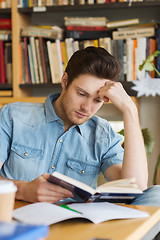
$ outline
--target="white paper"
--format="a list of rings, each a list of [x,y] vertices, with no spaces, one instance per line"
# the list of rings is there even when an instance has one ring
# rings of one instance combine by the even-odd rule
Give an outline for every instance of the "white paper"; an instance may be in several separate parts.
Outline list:
[[[137,91],[137,97],[141,97],[142,95],[147,96],[147,97],[151,95],[151,96],[155,97],[155,95],[160,95],[160,78],[151,78],[147,73],[146,77],[138,77],[139,80],[135,81],[133,81],[133,82],[135,86],[132,87],[133,90]]]
[[[42,224],[49,225],[65,220],[73,218],[84,218],[89,220],[96,224],[105,221],[115,219],[121,219],[140,218],[144,218],[149,217],[149,213],[141,211],[134,209],[113,204],[107,202],[91,203],[77,203],[69,204],[68,206],[82,213],[81,214],[58,206],[56,206],[58,205],[42,202],[44,203],[34,203],[17,209],[13,211],[13,217],[16,219],[25,223],[36,224]]]

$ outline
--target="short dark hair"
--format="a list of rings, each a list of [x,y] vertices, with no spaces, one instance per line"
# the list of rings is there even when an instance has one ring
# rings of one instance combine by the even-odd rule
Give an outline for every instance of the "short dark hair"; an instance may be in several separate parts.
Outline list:
[[[118,81],[120,77],[122,69],[122,67],[119,61],[107,51],[104,48],[100,47],[93,47],[91,46],[84,49],[79,50],[74,53],[69,60],[65,70],[68,76],[68,85],[66,86],[69,86],[75,78],[82,74],[89,74],[95,76],[99,78],[112,80],[114,81]]]

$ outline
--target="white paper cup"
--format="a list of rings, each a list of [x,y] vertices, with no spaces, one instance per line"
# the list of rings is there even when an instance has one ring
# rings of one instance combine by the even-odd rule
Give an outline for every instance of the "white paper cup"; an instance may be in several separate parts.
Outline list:
[[[15,198],[15,194],[17,190],[17,188],[13,182],[8,180],[0,180],[0,221],[4,221],[9,222],[12,220],[12,213],[14,206]]]

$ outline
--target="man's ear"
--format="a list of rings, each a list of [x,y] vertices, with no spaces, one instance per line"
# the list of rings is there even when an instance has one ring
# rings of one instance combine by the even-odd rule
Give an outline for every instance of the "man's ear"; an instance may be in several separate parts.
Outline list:
[[[68,82],[68,74],[65,72],[62,77],[61,79],[61,83],[62,89],[66,89]]]

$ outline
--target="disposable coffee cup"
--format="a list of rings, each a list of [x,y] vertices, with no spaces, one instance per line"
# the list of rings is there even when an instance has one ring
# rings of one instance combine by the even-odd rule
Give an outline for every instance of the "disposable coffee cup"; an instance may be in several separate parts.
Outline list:
[[[12,213],[14,206],[15,198],[15,194],[17,190],[17,188],[13,182],[8,180],[0,180],[0,221],[9,222],[12,220]]]

